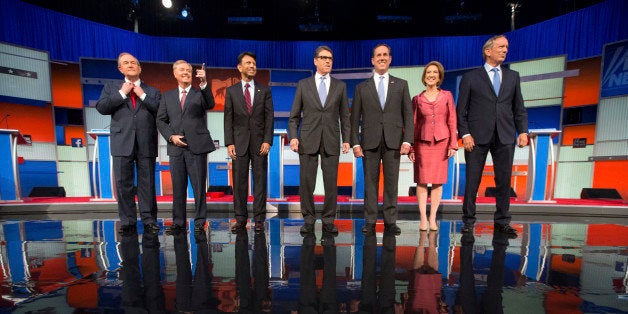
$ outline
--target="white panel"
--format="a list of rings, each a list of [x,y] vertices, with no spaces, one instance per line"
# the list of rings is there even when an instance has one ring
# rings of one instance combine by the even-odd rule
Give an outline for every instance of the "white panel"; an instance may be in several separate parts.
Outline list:
[[[580,295],[583,301],[590,302],[600,308],[610,308],[617,309],[616,313],[623,312],[628,312],[628,303],[619,297],[612,284],[614,280],[625,278],[626,274],[625,266],[628,262],[628,256],[622,254],[621,248],[610,248],[588,247],[583,250],[582,266],[580,276],[580,284],[581,286]]]
[[[551,225],[551,232],[550,241],[552,248],[552,253],[556,254],[555,250],[557,247],[561,247],[580,248],[586,245],[587,230],[588,226],[585,224],[565,224],[555,223]],[[579,248],[579,256],[581,256],[582,252]]]
[[[98,112],[95,108],[91,107],[84,108],[85,118],[85,128],[88,132],[93,129],[110,129],[111,119],[110,115],[103,115]],[[87,135],[88,144],[93,144],[95,140],[88,136]]]
[[[414,164],[406,157],[402,157],[400,162],[400,166],[398,182],[398,196],[409,196],[409,186],[415,186],[414,177]]]
[[[59,176],[59,185],[65,188],[66,196],[91,196],[90,185],[91,184],[90,179],[88,166],[88,162],[80,162],[75,161],[71,162],[58,162]]]
[[[222,111],[218,112],[213,112],[211,111],[207,113],[207,122],[210,133],[213,140],[219,140],[220,145],[224,147],[224,114]]]
[[[582,188],[589,188],[592,186],[593,168],[593,162],[560,162],[557,167],[557,172],[554,196],[556,198],[572,198],[579,199]]]
[[[559,162],[582,161],[588,161],[589,157],[593,156],[594,145],[588,145],[583,148],[574,148],[571,146],[560,146]]]
[[[596,145],[594,153],[595,156],[628,156],[628,96],[624,97],[618,97],[601,99],[598,107],[595,140]]]
[[[220,163],[230,162],[231,160],[228,156],[228,149],[225,147],[220,147],[220,148],[208,154],[208,162],[222,162]]]
[[[521,83],[521,91],[527,108],[562,104],[564,82],[564,78],[542,78],[543,74],[549,74],[565,71],[565,56],[558,56],[549,58],[519,62],[515,62],[510,64],[509,68],[518,72],[521,77],[540,75],[542,77],[538,77],[531,81],[525,81]]]
[[[416,66],[414,67],[391,67],[389,70],[390,75],[407,80],[408,84],[410,96],[411,98],[418,94],[426,88],[421,81],[422,76],[424,67],[420,66]]]
[[[58,160],[61,161],[76,161],[85,162],[87,159],[87,147],[59,146],[57,146]]]
[[[33,142],[31,146],[23,145],[17,145],[17,155],[24,158],[26,160],[49,161],[57,161],[56,150],[56,143]]]

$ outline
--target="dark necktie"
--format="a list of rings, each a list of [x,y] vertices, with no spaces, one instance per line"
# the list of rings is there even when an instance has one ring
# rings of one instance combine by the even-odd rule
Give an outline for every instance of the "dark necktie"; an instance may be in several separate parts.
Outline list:
[[[244,95],[246,103],[246,108],[248,113],[250,114],[252,110],[252,106],[251,97],[249,90],[250,85],[251,84],[247,83],[245,85]]]
[[[182,111],[183,110],[186,97],[187,92],[186,90],[182,90],[181,93],[181,98],[180,103]]]

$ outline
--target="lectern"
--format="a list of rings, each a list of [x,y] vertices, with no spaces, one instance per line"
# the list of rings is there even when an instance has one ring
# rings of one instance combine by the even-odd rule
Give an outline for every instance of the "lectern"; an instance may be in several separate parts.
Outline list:
[[[529,132],[529,145],[528,172],[526,194],[526,200],[529,202],[556,202],[552,200],[554,191],[554,183],[556,171],[555,166],[555,156],[553,142],[553,138],[562,132],[555,129],[531,129]]]
[[[112,162],[110,151],[110,131],[107,129],[93,129],[86,133],[95,139],[92,161],[92,186],[95,194],[93,200],[115,200],[114,191],[114,180]]]
[[[17,146],[18,140],[21,136],[18,130],[14,129],[0,129],[0,200],[5,201],[21,201],[21,196],[18,167],[17,166]]]

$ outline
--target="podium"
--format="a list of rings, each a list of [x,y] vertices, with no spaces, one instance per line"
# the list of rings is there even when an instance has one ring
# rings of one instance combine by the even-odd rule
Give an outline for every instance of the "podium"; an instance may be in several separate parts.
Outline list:
[[[555,129],[533,129],[529,131],[529,147],[528,170],[526,193],[526,202],[542,202],[553,203],[554,184],[556,172],[555,165],[555,158],[553,142],[553,138],[562,132]],[[547,169],[550,165],[550,170]]]
[[[268,198],[283,200],[285,199],[284,192],[284,169],[283,156],[284,140],[287,135],[287,129],[274,129],[273,144],[270,149],[268,159]]]
[[[108,201],[115,200],[114,191],[114,180],[112,162],[110,151],[110,131],[107,129],[93,129],[86,133],[94,138],[95,142],[92,160],[92,186],[95,194],[93,200],[104,200]]]
[[[459,192],[460,172],[460,163],[459,154],[464,154],[464,149],[458,149],[453,157],[448,159],[448,171],[447,182],[443,184],[442,200],[450,201],[455,202],[462,202],[458,197]]]
[[[21,201],[21,195],[19,178],[19,174],[17,166],[17,147],[18,139],[22,138],[18,130],[14,129],[0,129],[0,170],[0,196],[0,200],[5,201]]]

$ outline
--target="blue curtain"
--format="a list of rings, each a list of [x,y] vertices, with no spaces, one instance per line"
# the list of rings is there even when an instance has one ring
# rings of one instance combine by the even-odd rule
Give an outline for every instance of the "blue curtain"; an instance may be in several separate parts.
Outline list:
[[[73,17],[14,0],[0,0],[0,41],[41,50],[49,51],[51,60],[77,62],[83,57],[115,59],[120,52],[129,51],[143,61],[172,62],[180,58],[195,63],[205,62],[209,67],[233,67],[240,52],[246,50],[255,51],[258,55],[259,68],[308,69],[313,68],[312,55],[316,46],[327,43],[334,51],[335,69],[371,67],[370,59],[373,46],[380,42],[387,42],[393,49],[393,66],[421,65],[433,60],[440,60],[448,70],[474,67],[482,64],[481,47],[488,36],[440,37],[430,37],[376,40],[315,42],[301,41],[265,41],[220,39],[156,37],[138,34]],[[506,34],[510,42],[509,62],[563,54],[570,60],[600,55],[604,44],[628,38],[628,24],[624,20],[628,13],[628,0],[610,0],[587,8]]]

